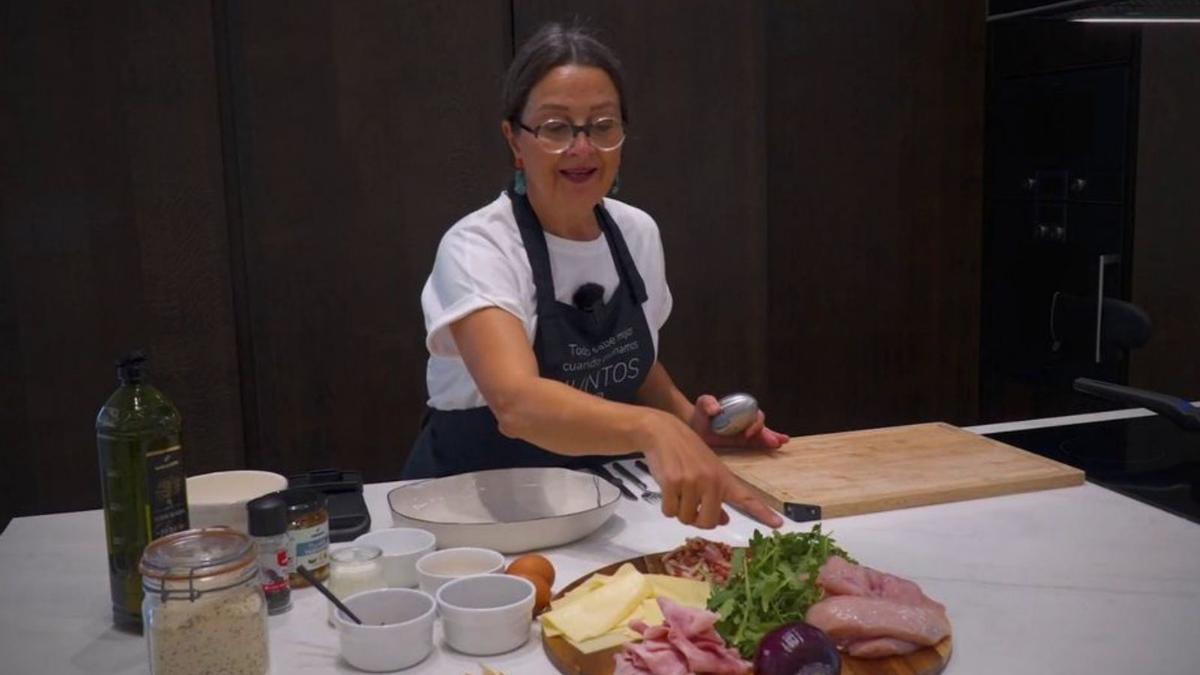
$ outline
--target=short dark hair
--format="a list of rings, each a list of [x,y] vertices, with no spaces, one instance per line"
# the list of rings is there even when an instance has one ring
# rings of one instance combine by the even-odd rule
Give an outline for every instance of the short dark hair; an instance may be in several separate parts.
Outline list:
[[[506,74],[502,94],[503,118],[514,124],[518,124],[532,88],[554,68],[565,65],[578,65],[596,67],[605,71],[612,81],[618,93],[622,120],[627,124],[629,119],[624,92],[621,65],[614,52],[578,24],[569,28],[557,23],[549,23],[544,25],[522,45],[515,55]]]

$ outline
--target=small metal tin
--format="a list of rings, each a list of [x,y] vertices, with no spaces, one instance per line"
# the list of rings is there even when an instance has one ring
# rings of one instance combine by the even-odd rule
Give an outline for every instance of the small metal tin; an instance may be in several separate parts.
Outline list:
[[[732,393],[720,399],[721,412],[712,418],[710,424],[714,433],[724,436],[730,436],[735,435],[745,430],[755,421],[759,409],[757,402],[754,397],[746,393]]]

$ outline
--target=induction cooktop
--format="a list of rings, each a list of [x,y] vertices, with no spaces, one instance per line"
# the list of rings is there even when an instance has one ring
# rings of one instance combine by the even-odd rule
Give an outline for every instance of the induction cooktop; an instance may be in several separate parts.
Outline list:
[[[1084,470],[1089,481],[1200,524],[1200,432],[1185,430],[1168,420],[1156,415],[1144,417],[990,434],[985,435],[994,439]]]

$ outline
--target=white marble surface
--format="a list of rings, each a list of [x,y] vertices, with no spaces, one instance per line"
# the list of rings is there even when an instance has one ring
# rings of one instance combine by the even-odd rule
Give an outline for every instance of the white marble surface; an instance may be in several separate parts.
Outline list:
[[[954,653],[946,673],[953,675],[1010,675],[1014,673],[1192,675],[1200,671],[1200,526],[1090,484],[1078,487],[828,520],[823,527],[863,563],[917,580],[928,594],[947,605],[955,633]],[[0,539],[0,674],[88,674],[148,673],[144,639],[111,629],[102,519],[99,511],[16,518]],[[665,550],[700,532],[661,517],[652,506],[623,500],[617,514],[594,535],[575,544],[546,552],[558,569],[557,587],[602,565],[643,553]],[[269,620],[273,674],[356,672],[338,658],[336,633],[324,620],[324,599],[311,589],[294,592],[294,610]],[[403,673],[451,675],[481,673],[481,662],[510,674],[552,674],[532,625],[530,643],[512,653],[483,659],[458,655],[439,643],[431,657]],[[396,484],[376,484],[365,489],[374,529],[391,526],[385,492]],[[706,535],[735,544],[745,543],[755,524],[734,513],[730,524]],[[808,529],[808,525],[788,524],[787,530]]]
[[[966,430],[981,434],[993,434],[1049,427],[1098,422],[1154,416],[1156,413],[1143,408],[1135,408],[1065,416],[989,424],[965,428]]]
[[[994,434],[1040,428],[1098,422],[1154,416],[1156,412],[1143,408],[1131,408],[1073,415],[998,423],[963,428],[978,434]],[[1191,401],[1192,406],[1200,407],[1200,401]]]

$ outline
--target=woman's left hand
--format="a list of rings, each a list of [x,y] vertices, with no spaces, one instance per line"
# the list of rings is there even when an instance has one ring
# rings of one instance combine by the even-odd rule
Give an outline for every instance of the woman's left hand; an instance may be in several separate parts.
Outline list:
[[[760,409],[754,422],[741,433],[730,436],[720,436],[711,430],[711,419],[721,412],[720,404],[714,396],[705,394],[697,397],[689,425],[711,447],[724,447],[758,449],[777,449],[790,440],[788,435],[771,430],[765,426],[765,415]]]

